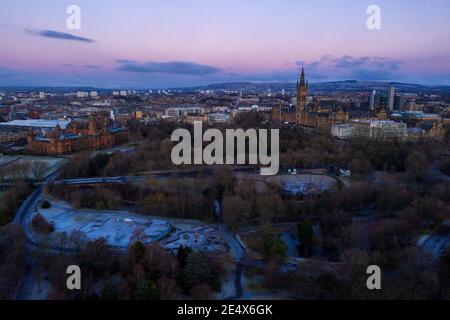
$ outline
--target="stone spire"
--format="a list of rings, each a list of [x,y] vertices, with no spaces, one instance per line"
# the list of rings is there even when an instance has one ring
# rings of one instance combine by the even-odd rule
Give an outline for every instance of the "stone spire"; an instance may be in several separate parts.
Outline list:
[[[302,70],[300,80],[300,86],[304,87],[306,86],[305,79],[304,69],[302,66]]]

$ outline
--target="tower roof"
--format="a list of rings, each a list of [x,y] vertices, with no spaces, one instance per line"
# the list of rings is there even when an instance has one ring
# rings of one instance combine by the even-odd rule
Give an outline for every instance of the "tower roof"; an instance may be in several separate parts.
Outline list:
[[[302,70],[300,78],[300,86],[304,86],[306,85],[305,80],[305,76],[304,69],[302,66]]]

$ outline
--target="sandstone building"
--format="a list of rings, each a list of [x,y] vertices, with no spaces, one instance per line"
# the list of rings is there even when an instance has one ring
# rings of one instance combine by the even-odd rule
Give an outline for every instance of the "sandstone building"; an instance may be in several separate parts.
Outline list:
[[[91,114],[88,121],[77,121],[71,122],[65,130],[58,126],[52,130],[37,134],[31,131],[28,136],[28,150],[32,153],[36,154],[55,155],[64,155],[87,150],[99,150],[113,147],[127,141],[128,137],[128,131],[123,128],[112,127],[104,117],[95,114]]]
[[[307,103],[308,89],[308,83],[305,79],[304,69],[302,68],[300,79],[297,83],[297,100],[295,110],[287,110],[279,106],[273,109],[272,116],[272,120],[287,123],[294,123],[298,125],[312,127],[316,127],[329,130],[333,124],[347,123],[349,119],[349,114],[342,109],[336,110],[321,109],[319,106],[312,103],[308,105]]]

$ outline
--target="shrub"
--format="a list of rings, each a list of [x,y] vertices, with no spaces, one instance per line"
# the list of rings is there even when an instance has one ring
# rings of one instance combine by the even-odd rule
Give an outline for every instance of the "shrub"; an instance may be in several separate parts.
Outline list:
[[[442,166],[442,170],[445,175],[450,176],[450,159],[448,160],[446,160]]]
[[[45,209],[49,209],[51,207],[51,203],[48,201],[46,200],[42,203],[41,208]]]
[[[53,232],[55,229],[53,225],[54,224],[49,223],[41,214],[38,214],[34,216],[31,223],[32,223],[32,227],[39,233],[45,234],[49,234]]]
[[[308,220],[303,220],[303,221],[299,223],[297,227],[297,231],[298,237],[302,244],[306,245],[310,245],[312,243],[314,235],[313,227],[312,223]]]
[[[271,260],[278,260],[283,261],[286,257],[287,252],[287,248],[286,245],[282,239],[275,235],[265,235],[263,239],[263,256],[266,261]]]

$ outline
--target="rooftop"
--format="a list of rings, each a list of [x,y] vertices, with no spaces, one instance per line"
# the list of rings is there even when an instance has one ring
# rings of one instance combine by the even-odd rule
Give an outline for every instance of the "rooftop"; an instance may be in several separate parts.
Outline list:
[[[58,125],[63,129],[65,129],[70,122],[70,120],[48,120],[32,119],[28,119],[26,120],[15,120],[3,123],[0,123],[0,126],[22,127],[44,128],[54,128]]]
[[[354,119],[356,120],[352,120],[352,122],[363,123],[380,124],[397,124],[400,122],[396,122],[391,120],[385,120],[367,119]]]
[[[402,115],[412,116],[418,118],[439,118],[440,116],[439,114],[429,113],[425,113],[422,111],[394,111],[396,112],[390,115],[393,116],[404,116]]]

